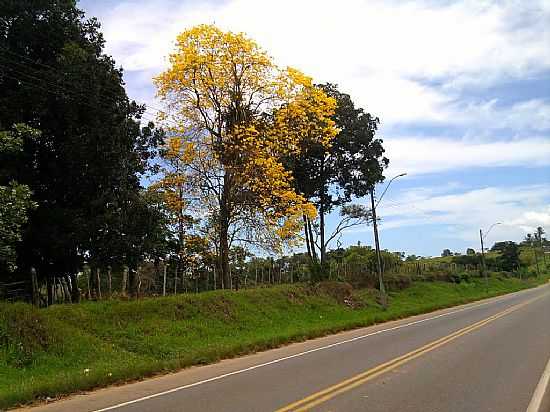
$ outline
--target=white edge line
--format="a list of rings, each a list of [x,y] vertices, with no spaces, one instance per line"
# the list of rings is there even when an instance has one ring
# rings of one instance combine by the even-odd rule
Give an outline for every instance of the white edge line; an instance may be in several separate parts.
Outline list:
[[[461,312],[473,309],[493,303],[500,300],[514,296],[516,293],[504,295],[476,305],[466,307],[453,311],[448,312],[428,318],[422,319],[404,324],[370,333],[309,350],[270,361],[220,375],[210,378],[174,388],[136,399],[92,411],[93,412],[103,412],[112,410],[165,395],[197,386],[254,370],[295,358],[300,357],[319,351],[324,350],[380,334],[404,328]],[[536,410],[533,411],[529,410],[525,412],[539,412]]]
[[[536,388],[532,398],[526,411],[527,412],[542,412],[541,407],[545,392],[549,389],[550,377],[550,357],[548,362],[539,382]]]

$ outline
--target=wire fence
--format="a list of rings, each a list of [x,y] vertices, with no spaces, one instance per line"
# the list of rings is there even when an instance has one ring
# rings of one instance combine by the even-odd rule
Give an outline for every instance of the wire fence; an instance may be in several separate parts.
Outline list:
[[[216,267],[184,268],[177,264],[161,264],[146,263],[140,266],[133,277],[129,276],[129,268],[123,268],[117,271],[106,270],[100,271],[87,268],[75,278],[66,276],[54,277],[40,284],[29,281],[20,281],[0,284],[0,299],[10,301],[24,300],[29,301],[35,300],[41,307],[54,303],[71,303],[75,298],[73,287],[78,286],[79,299],[95,300],[128,297],[130,289],[134,291],[138,297],[172,295],[183,293],[197,293],[225,288],[237,290],[281,284],[290,284],[323,280],[348,282],[356,287],[378,287],[378,274],[376,265],[330,261],[323,270],[321,276],[316,278],[311,266],[307,263],[270,260],[264,260],[260,263],[248,262],[244,265],[231,267],[230,285],[224,286]],[[455,282],[472,277],[481,276],[481,266],[474,264],[407,262],[400,261],[395,263],[385,263],[383,270],[384,280],[388,289],[400,289],[414,281],[432,281],[437,280]],[[131,285],[132,278],[135,284]]]

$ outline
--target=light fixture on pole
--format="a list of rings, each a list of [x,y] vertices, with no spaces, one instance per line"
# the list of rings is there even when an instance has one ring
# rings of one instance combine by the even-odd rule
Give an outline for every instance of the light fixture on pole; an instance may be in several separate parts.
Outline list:
[[[378,200],[375,205],[374,196],[374,184],[370,190],[371,204],[371,210],[373,222],[373,226],[375,245],[377,260],[377,268],[378,274],[379,286],[381,297],[381,303],[384,309],[387,308],[387,297],[385,288],[383,280],[381,255],[379,243],[379,238],[377,224],[377,220],[376,209],[378,205],[387,191],[390,185],[394,180],[398,178],[406,175],[406,173],[403,173],[393,177],[388,183],[382,194]]]

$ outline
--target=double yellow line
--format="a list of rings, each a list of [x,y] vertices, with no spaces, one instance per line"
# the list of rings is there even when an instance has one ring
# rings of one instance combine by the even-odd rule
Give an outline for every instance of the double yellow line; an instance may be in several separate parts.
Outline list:
[[[277,410],[276,412],[301,412],[306,411],[339,395],[363,384],[402,365],[411,361],[448,343],[462,336],[480,328],[527,305],[543,297],[542,295],[511,307],[505,310],[459,330],[451,334],[431,342],[419,348],[359,374],[311,395]]]

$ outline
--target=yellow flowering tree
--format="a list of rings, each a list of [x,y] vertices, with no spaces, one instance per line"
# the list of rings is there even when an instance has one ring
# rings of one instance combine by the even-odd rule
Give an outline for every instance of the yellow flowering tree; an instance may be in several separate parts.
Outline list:
[[[278,68],[269,56],[253,41],[241,33],[224,32],[212,25],[200,25],[185,31],[177,37],[176,50],[170,57],[170,67],[155,79],[158,95],[165,102],[166,110],[160,117],[169,124],[169,144],[178,148],[178,161],[182,166],[172,178],[185,186],[185,206],[206,218],[215,226],[216,243],[219,253],[219,268],[224,287],[229,287],[229,250],[233,242],[253,242],[263,247],[276,248],[296,238],[300,230],[303,216],[315,217],[315,207],[294,191],[291,173],[281,164],[281,159],[298,154],[303,140],[312,139],[328,146],[337,132],[331,118],[337,104],[321,90],[313,86],[311,79],[293,68]]]
[[[162,178],[150,185],[149,190],[160,194],[165,207],[165,211],[168,216],[170,226],[174,229],[177,246],[177,254],[181,255],[184,249],[185,241],[188,229],[193,225],[193,219],[190,215],[188,209],[186,170],[188,164],[194,157],[194,152],[192,143],[186,143],[177,138],[168,138],[164,148],[161,152],[161,156],[163,161],[159,171],[162,173]]]

